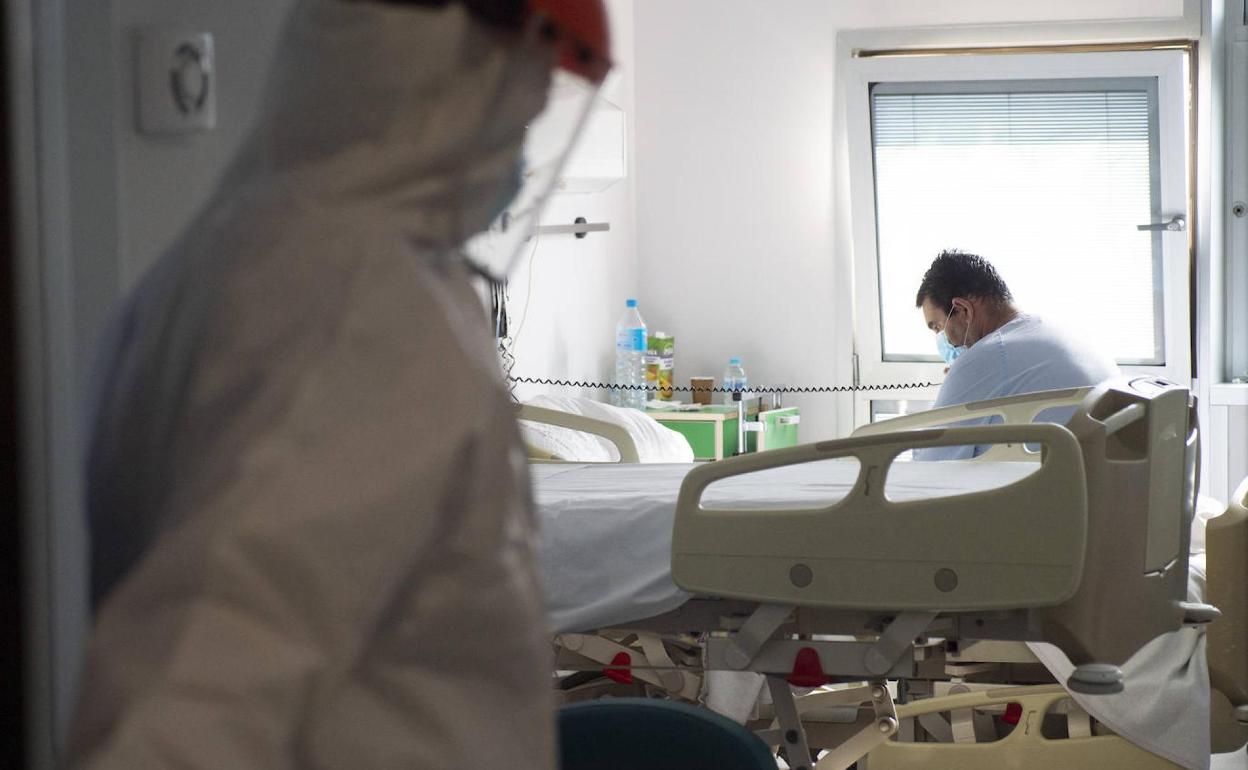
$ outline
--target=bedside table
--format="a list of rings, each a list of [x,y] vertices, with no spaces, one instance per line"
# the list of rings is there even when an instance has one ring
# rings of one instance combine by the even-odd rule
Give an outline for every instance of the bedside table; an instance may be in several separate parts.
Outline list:
[[[682,434],[692,447],[696,460],[718,460],[733,456],[738,450],[738,411],[737,406],[712,405],[700,407],[697,411],[670,411],[659,409],[647,409],[646,413],[664,426]],[[761,427],[757,430],[749,430],[746,434],[746,451],[759,451],[794,446],[798,443],[798,427],[800,423],[800,410],[796,407],[779,408],[759,413],[756,405],[747,412],[747,418]]]

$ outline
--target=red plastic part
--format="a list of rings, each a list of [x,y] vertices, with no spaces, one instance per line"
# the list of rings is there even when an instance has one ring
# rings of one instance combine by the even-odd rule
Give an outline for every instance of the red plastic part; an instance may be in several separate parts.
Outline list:
[[[1023,713],[1023,709],[1021,704],[1016,702],[1011,702],[1007,704],[1006,709],[1002,717],[1002,722],[1012,725],[1017,725],[1021,720]]]
[[[795,658],[792,674],[788,678],[788,682],[793,685],[803,687],[817,687],[826,684],[829,680],[822,667],[820,659],[816,650],[808,647],[800,648]]]
[[[620,652],[615,655],[610,663],[613,668],[604,669],[604,675],[611,680],[621,684],[633,684],[633,676],[629,667],[631,667],[631,656],[625,652]]]
[[[595,84],[601,84],[612,65],[609,28],[606,9],[603,0],[529,0],[528,7],[530,14],[542,16],[552,24],[557,35],[557,44],[559,48],[559,67],[584,78]]]

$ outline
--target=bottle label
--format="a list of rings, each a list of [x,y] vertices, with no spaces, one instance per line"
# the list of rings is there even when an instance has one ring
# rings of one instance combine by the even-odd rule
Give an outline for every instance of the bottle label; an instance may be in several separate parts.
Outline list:
[[[642,328],[636,328],[634,329],[625,329],[617,332],[617,350],[632,351],[645,353],[646,349],[646,329]]]

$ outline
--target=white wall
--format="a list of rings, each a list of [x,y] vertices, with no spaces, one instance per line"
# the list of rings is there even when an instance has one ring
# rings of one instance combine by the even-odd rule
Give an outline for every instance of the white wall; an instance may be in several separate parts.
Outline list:
[[[1223,400],[1228,402],[1237,401],[1241,403],[1210,404],[1208,408],[1209,420],[1201,427],[1207,439],[1208,455],[1204,463],[1208,468],[1207,481],[1202,481],[1201,492],[1222,501],[1229,501],[1239,485],[1248,479],[1248,407],[1241,388],[1231,385],[1224,385],[1217,388],[1226,391],[1223,396],[1234,395]]]
[[[682,383],[692,374],[721,375],[728,355],[742,354],[753,384],[848,385],[852,378],[852,290],[846,190],[843,186],[844,148],[834,142],[836,42],[840,30],[933,25],[984,25],[1107,19],[1181,19],[1184,0],[1055,0],[1043,3],[1009,3],[992,0],[882,0],[847,2],[807,0],[767,3],[756,0],[671,0],[636,5],[637,246],[641,305],[651,326],[677,335],[677,380]],[[808,396],[791,400],[803,407],[803,439],[829,438],[849,429],[846,397]]]
[[[603,192],[588,194],[563,193],[553,196],[542,218],[542,224],[571,224],[577,217],[610,224],[610,230],[578,239],[570,235],[541,236],[513,274],[509,293],[514,335],[523,320],[514,349],[516,360],[514,375],[538,378],[609,381],[613,372],[614,326],[627,298],[636,295],[638,278],[634,236],[635,154],[632,149],[634,130],[634,91],[633,0],[608,0],[615,68],[603,88],[602,96],[625,112],[629,146],[629,175]],[[516,395],[523,399],[540,392],[608,398],[605,392],[523,385],[516,387]]]
[[[293,0],[257,4],[243,0],[119,0],[115,11],[119,72],[134,70],[133,31],[147,25],[209,30],[215,35],[219,78],[218,129],[208,134],[172,140],[140,135],[134,130],[132,79],[121,77],[116,88],[118,117],[116,206],[121,287],[130,286],[172,241],[211,192],[218,177],[244,137],[257,112],[266,70],[280,23]],[[609,372],[614,315],[599,310],[619,303],[636,288],[633,234],[633,186],[628,178],[602,193],[556,195],[543,220],[548,223],[569,223],[578,216],[611,223],[611,231],[579,240],[569,236],[548,236],[538,241],[533,261],[524,259],[513,277],[510,309],[517,324],[524,318],[523,332],[515,349],[518,374],[543,377],[604,379]],[[609,3],[617,68],[602,94],[632,117],[632,0],[613,0]],[[535,265],[531,293],[528,286],[530,264]],[[540,389],[520,388],[521,396]],[[526,296],[532,298],[525,317]]]
[[[115,0],[115,34],[119,75],[115,92],[119,126],[117,147],[119,234],[123,286],[129,286],[162,253],[210,195],[220,174],[240,145],[256,117],[269,64],[281,25],[293,0],[275,0],[259,3],[242,0]],[[217,74],[218,126],[213,132],[169,139],[140,134],[135,128],[134,37],[138,29],[148,26],[208,31],[214,35]]]
[[[637,241],[641,307],[650,327],[676,335],[676,383],[687,386],[690,375],[712,375],[720,382],[729,356],[741,355],[752,384],[819,385],[836,381],[834,360],[850,354],[833,319],[837,305],[849,298],[850,284],[838,280],[832,256],[832,126],[834,3],[816,0],[770,3],[742,1],[709,3],[697,0],[674,0],[637,5]],[[788,400],[804,407],[802,431],[806,438],[832,436],[836,426],[820,397]]]

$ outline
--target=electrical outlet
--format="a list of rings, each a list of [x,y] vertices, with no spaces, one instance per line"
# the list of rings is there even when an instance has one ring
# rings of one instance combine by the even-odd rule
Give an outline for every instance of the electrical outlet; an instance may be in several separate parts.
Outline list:
[[[178,135],[214,130],[216,123],[216,81],[214,43],[212,33],[162,29],[145,29],[138,33],[138,48],[137,85],[139,129],[142,133],[160,135]]]

